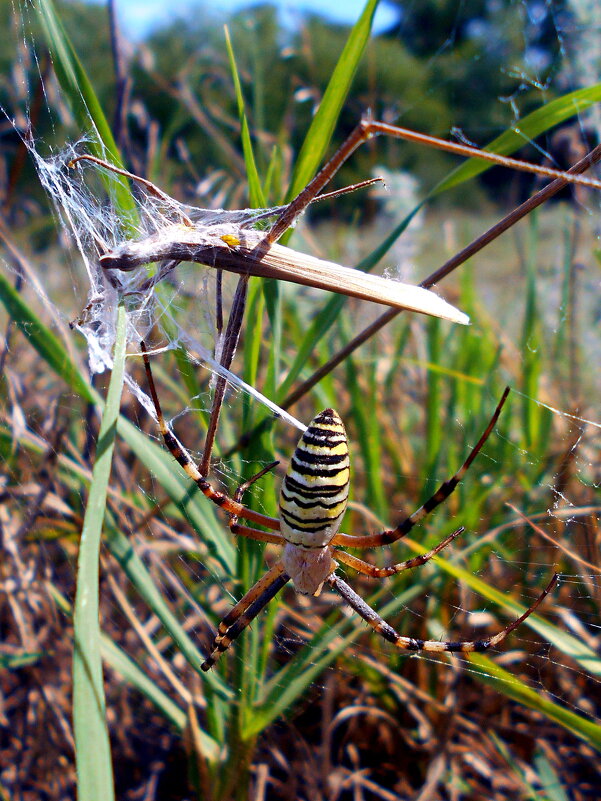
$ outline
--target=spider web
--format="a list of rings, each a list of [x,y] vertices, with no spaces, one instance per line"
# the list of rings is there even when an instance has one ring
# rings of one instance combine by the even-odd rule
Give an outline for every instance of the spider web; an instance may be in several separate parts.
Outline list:
[[[133,353],[154,325],[162,332],[156,348],[170,350],[183,346],[211,370],[226,376],[230,385],[249,393],[258,402],[264,402],[263,396],[217,363],[220,345],[215,324],[213,277],[205,270],[199,291],[198,270],[171,274],[158,291],[146,270],[120,274],[113,283],[98,266],[99,246],[108,251],[131,235],[115,207],[114,192],[118,179],[89,166],[67,167],[70,160],[88,148],[88,137],[49,156],[39,155],[44,144],[26,140],[40,179],[55,206],[61,238],[75,247],[68,295],[46,285],[49,281],[40,280],[41,299],[62,321],[70,321],[85,308],[75,328],[86,340],[90,374],[99,373],[111,368],[117,296],[128,295],[128,337]],[[561,542],[576,556],[573,574],[561,574],[562,622],[566,630],[595,650],[601,639],[598,611],[600,580],[593,551],[600,543],[584,541],[583,514],[599,518],[598,502],[583,508],[581,494],[600,489],[598,404],[591,402],[581,411],[568,391],[547,393],[548,401],[520,393],[533,404],[546,406],[554,417],[553,431],[574,479],[567,489],[559,472],[548,474],[536,454],[523,449],[518,456],[541,470],[541,497],[553,497],[552,503],[540,510],[539,526],[547,531],[555,520],[566,528]],[[199,210],[173,201],[171,206],[138,186],[134,189],[137,209],[136,236],[143,237],[171,224],[183,212],[194,216],[195,224],[224,225],[223,232],[236,236],[240,226],[264,223],[266,210]],[[575,324],[585,334],[586,353],[577,376],[587,399],[599,398],[598,368],[601,352],[598,265],[587,264],[578,274],[579,319]],[[601,68],[600,36],[593,3],[571,3],[584,40],[577,54],[564,53],[566,66],[560,78],[567,90],[598,81]],[[496,314],[499,328],[506,327],[508,342],[518,334],[514,310],[516,291],[506,294],[495,285],[494,276],[507,254],[505,241],[492,249],[477,279],[483,303]],[[562,263],[556,254],[546,253],[540,307],[546,332],[555,333],[560,326],[562,309]],[[287,622],[278,635],[278,650],[293,652],[304,643],[323,608],[319,602],[300,602],[309,625]],[[529,668],[540,671],[538,689],[546,689],[545,664],[561,666],[578,686],[599,679],[551,648],[539,652]],[[530,70],[519,69],[520,87],[513,96],[500,99],[519,125],[521,91],[537,87],[543,101],[546,87],[532,58]],[[233,586],[211,564],[209,554],[206,569],[188,567],[201,587],[217,586],[225,598],[235,599]],[[587,194],[579,220],[580,236],[596,242],[599,199]],[[428,360],[423,343],[416,335],[411,360],[406,360],[406,384],[419,386],[424,380],[421,366]],[[432,247],[425,222],[401,248],[418,264]],[[566,687],[564,694],[550,693],[553,699],[580,714],[591,714],[588,695]],[[168,594],[181,591],[181,581],[152,554],[155,578]],[[450,612],[449,630],[432,635],[445,638],[474,608],[473,597],[465,594]],[[529,643],[531,634],[524,627],[513,635],[515,645],[504,664],[511,667],[519,661],[519,643]],[[548,553],[555,546],[533,535],[534,562],[549,565]],[[203,636],[207,630],[201,607],[191,602],[189,624]],[[598,106],[577,118],[581,130],[600,125]],[[468,617],[468,630],[491,622],[485,606]],[[152,415],[152,403],[129,374],[127,385]],[[361,253],[363,245],[351,230],[344,235],[345,250]],[[431,490],[449,475],[444,466],[436,465],[429,477]],[[452,31],[430,63],[431,70],[455,43]],[[519,568],[519,560],[500,548],[493,558]],[[474,433],[458,426],[457,438],[469,448]],[[394,588],[382,587],[379,603],[383,605],[394,600]],[[372,654],[364,644],[354,646],[359,658],[374,663]],[[451,247],[457,230],[445,222],[441,232]],[[188,297],[193,282],[197,315],[190,321]],[[558,44],[563,48],[562,19],[554,19]],[[423,653],[412,658],[447,665],[438,657]],[[514,246],[519,258],[525,248],[524,237],[517,236]],[[536,17],[535,3],[523,3],[525,14]],[[394,208],[385,208],[382,216],[391,215],[384,225],[398,218]],[[315,690],[327,690],[327,676],[316,681]],[[394,477],[400,485],[412,477],[397,471]],[[527,605],[537,595],[534,587],[522,601]],[[546,377],[547,382],[567,380],[559,373]],[[193,412],[197,399],[191,400],[181,415]],[[437,603],[434,589],[426,598],[429,605]],[[515,517],[518,521],[520,494],[516,491]],[[484,448],[483,459],[493,459],[492,449]],[[511,439],[506,439],[509,450],[521,450]],[[404,614],[419,616],[408,603]],[[185,549],[188,535],[181,534],[180,546]],[[545,4],[546,14],[553,16],[554,6]],[[470,671],[469,663],[461,659],[462,671]],[[302,428],[294,418],[286,416],[287,422]],[[46,78],[49,98],[55,90]],[[326,229],[321,236],[330,241],[332,233]],[[525,27],[524,48],[530,47]],[[233,468],[219,465],[227,475]],[[243,658],[234,649],[233,660]],[[189,542],[191,552],[199,546]],[[382,350],[390,344],[383,338]],[[556,215],[548,224],[557,225]],[[477,480],[472,473],[465,480]]]
[[[114,347],[117,303],[121,297],[127,301],[127,340],[136,350],[141,340],[147,339],[152,329],[157,326],[163,338],[160,351],[183,348],[192,353],[210,370],[226,379],[230,386],[245,391],[285,420],[303,431],[304,425],[220,364],[221,335],[216,326],[208,275],[201,279],[197,299],[205,324],[197,335],[191,325],[183,327],[177,319],[178,295],[189,293],[185,278],[176,277],[169,284],[171,291],[162,291],[166,278],[171,277],[177,265],[169,263],[150,273],[143,267],[127,272],[107,271],[100,266],[99,257],[131,239],[139,239],[158,234],[186,216],[193,221],[197,235],[205,231],[207,238],[226,236],[239,237],[243,230],[259,225],[278,213],[278,209],[228,211],[221,209],[201,209],[187,206],[166,195],[158,198],[143,187],[136,186],[136,221],[118,211],[117,203],[118,177],[108,169],[86,162],[71,165],[72,160],[86,153],[91,140],[84,139],[46,159],[38,153],[34,141],[27,140],[28,149],[35,162],[40,181],[53,203],[59,225],[78,251],[88,284],[87,303],[80,317],[69,324],[86,338],[91,375],[112,369],[112,352]],[[151,401],[128,373],[126,380],[130,389],[151,414],[155,412]],[[100,168],[109,187],[104,192],[98,181],[89,186],[86,179],[90,172],[96,173]]]

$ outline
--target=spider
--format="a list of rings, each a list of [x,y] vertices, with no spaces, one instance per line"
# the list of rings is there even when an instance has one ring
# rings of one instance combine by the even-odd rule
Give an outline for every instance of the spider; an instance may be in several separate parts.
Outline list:
[[[438,489],[420,508],[400,522],[395,528],[364,536],[347,535],[338,531],[347,505],[350,463],[347,436],[341,419],[334,409],[325,409],[314,418],[302,436],[294,452],[281,486],[279,504],[279,519],[265,516],[242,505],[241,498],[248,486],[275,466],[276,461],[239,487],[233,498],[215,489],[201,473],[190,455],[167,426],[157,393],[146,348],[142,341],[141,346],[148,383],[160,430],[167,448],[204,495],[229,515],[229,527],[234,535],[284,546],[281,558],[257,581],[223,619],[219,626],[208,656],[201,666],[202,671],[210,670],[221,655],[290,579],[298,593],[318,596],[325,582],[381,636],[398,648],[411,651],[456,652],[484,651],[499,644],[539,606],[558,581],[557,573],[531,606],[513,622],[493,636],[482,640],[464,641],[423,640],[400,635],[363,600],[336,572],[339,562],[373,578],[382,578],[425,564],[463,532],[463,527],[456,529],[426,553],[386,567],[376,567],[336,547],[367,548],[387,545],[404,537],[412,528],[449,497],[461,480],[488,438],[499,416],[509,392],[506,388],[487,427],[459,470]],[[239,518],[261,525],[276,533],[265,532],[239,523]]]

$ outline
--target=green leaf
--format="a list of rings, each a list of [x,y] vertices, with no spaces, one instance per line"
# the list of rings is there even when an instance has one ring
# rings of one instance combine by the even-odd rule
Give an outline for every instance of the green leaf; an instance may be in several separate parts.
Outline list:
[[[111,553],[120,565],[134,587],[149,608],[158,618],[180,652],[192,667],[217,694],[226,699],[232,699],[232,693],[216,672],[204,673],[200,672],[200,664],[205,660],[169,607],[166,601],[157,588],[149,572],[125,535],[114,526],[107,526],[106,543]]]
[[[228,28],[224,26],[226,44],[235,90],[241,127],[241,138],[249,188],[250,205],[255,208],[262,208],[266,207],[266,201],[263,193],[254,155],[241,85]]]
[[[180,469],[174,470],[173,459],[166,449],[151,441],[123,417],[119,417],[117,424],[119,432],[140,460],[152,472],[192,526],[208,544],[226,572],[232,572],[235,558],[235,550],[223,533],[223,526],[216,516],[214,506],[200,493]],[[53,333],[27,305],[21,295],[17,292],[4,275],[0,273],[0,299],[15,322],[34,348],[46,362],[66,383],[70,388],[88,402],[96,403],[101,409],[103,404],[99,395],[87,382],[69,356],[63,345]]]
[[[73,47],[51,0],[40,0],[35,4],[39,14],[57,77],[81,130],[88,132],[93,125],[94,134],[89,143],[90,150],[98,158],[106,159],[107,155],[116,166],[124,167],[110,127],[90,81]],[[124,221],[132,224],[132,230],[137,217],[136,205],[126,178],[115,174],[108,178],[103,175],[103,180],[109,181],[114,201]]]
[[[0,653],[0,668],[10,670],[14,670],[36,664],[47,655],[45,652],[39,651],[35,651],[31,652],[27,651],[21,651],[13,653]]]
[[[57,374],[64,380],[67,385],[88,402],[96,402],[99,398],[96,392],[92,389],[71,360],[60,340],[53,333],[28,306],[19,292],[13,287],[4,274],[0,273],[0,298],[10,316],[35,349]]]
[[[139,667],[131,658],[108,637],[104,633],[101,637],[101,651],[103,659],[114,671],[118,672],[125,681],[150,700],[172,725],[181,731],[186,727],[186,715]],[[214,749],[218,748],[215,742]]]
[[[126,419],[120,415],[116,422],[118,433],[128,444],[139,460],[157,479],[188,521],[208,545],[226,573],[233,572],[235,561],[235,549],[224,533],[223,523],[217,518],[213,504],[201,494],[180,468],[174,469],[173,459],[165,448],[150,440]],[[88,402],[96,403],[101,410],[104,404],[97,392],[89,385],[71,360],[62,343],[28,306],[4,275],[0,273],[0,298],[12,318],[40,356],[67,384],[70,388]],[[202,657],[188,636],[168,610],[145,568],[129,547],[126,538],[109,537],[108,544],[117,559],[122,559],[124,568],[135,587],[161,621],[190,663],[197,670]],[[230,691],[217,674],[202,675],[221,696],[230,697]],[[78,467],[74,464],[75,475],[82,477]]]
[[[328,616],[323,625],[307,645],[303,648],[280,670],[273,675],[265,684],[260,698],[245,721],[245,736],[250,737],[257,734],[286,711],[291,706],[303,697],[310,685],[366,630],[365,622],[357,615],[341,618],[337,611]],[[392,616],[422,593],[431,579],[425,577],[413,584],[378,611],[385,618]],[[389,588],[381,587],[374,595],[367,599],[368,604],[375,607],[378,601]]]

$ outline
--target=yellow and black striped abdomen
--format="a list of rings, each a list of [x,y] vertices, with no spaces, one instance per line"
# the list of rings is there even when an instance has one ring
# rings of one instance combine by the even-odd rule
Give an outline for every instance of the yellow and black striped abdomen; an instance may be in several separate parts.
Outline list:
[[[346,433],[339,415],[333,409],[326,409],[314,418],[301,438],[293,455],[281,487],[279,508],[280,514],[281,533],[290,543],[310,548],[317,548],[326,546],[338,531],[347,504],[349,484],[349,454]]]

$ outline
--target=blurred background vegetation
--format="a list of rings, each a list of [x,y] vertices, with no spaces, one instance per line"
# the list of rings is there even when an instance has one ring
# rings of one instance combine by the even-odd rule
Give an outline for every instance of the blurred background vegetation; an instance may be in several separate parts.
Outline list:
[[[177,180],[187,197],[232,206],[244,205],[245,163],[232,140],[239,132],[236,102],[223,40],[223,22],[228,23],[241,76],[248,85],[247,114],[256,137],[259,166],[264,168],[275,146],[281,150],[282,170],[298,150],[350,30],[316,15],[299,16],[299,27],[284,27],[277,7],[264,3],[226,17],[210,4],[195,6],[189,14],[145,35],[134,44],[121,41],[119,75],[115,74],[107,9],[101,5],[73,2],[59,4],[61,17],[109,120],[114,121],[114,133],[129,168],[162,184]],[[481,146],[542,103],[581,85],[574,56],[582,31],[574,3],[558,0],[548,7],[539,2],[493,2],[482,0],[457,5],[453,0],[406,3],[386,1],[397,12],[397,22],[369,42],[338,124],[332,146],[339,144],[367,109],[377,118],[444,138],[452,130]],[[1,0],[0,11],[1,29],[13,32],[0,52],[0,103],[22,132],[26,97],[31,101],[34,136],[46,146],[61,146],[65,135],[40,98],[40,73],[49,75],[48,59],[41,52],[37,63],[20,31],[12,0]],[[339,177],[340,184],[361,180],[385,159],[389,169],[408,169],[427,190],[457,162],[450,156],[412,144],[388,141],[360,151]],[[474,189],[445,194],[443,203],[474,208],[482,201],[481,193]],[[481,180],[488,185],[487,197],[496,196],[498,186],[521,180],[504,171],[494,171]],[[6,120],[1,127],[6,161],[19,146],[18,138]],[[351,197],[337,202],[335,212],[348,216],[356,205]],[[127,109],[125,118],[116,119],[117,107]],[[521,154],[532,159],[537,153],[531,148]],[[317,206],[312,214],[331,214]],[[31,187],[31,173],[22,174]],[[61,122],[68,123],[66,107]]]
[[[450,638],[494,631],[531,602],[555,568],[564,578],[535,621],[515,632],[498,653],[471,659],[406,657],[341,613],[332,594],[308,601],[285,591],[208,677],[198,667],[218,621],[273,556],[254,544],[232,542],[222,519],[179,475],[148,414],[125,391],[104,523],[100,598],[107,715],[119,799],[383,799],[587,801],[598,796],[601,741],[598,640],[600,550],[599,503],[599,325],[598,194],[569,191],[473,259],[440,288],[473,319],[469,329],[402,315],[350,356],[291,409],[303,421],[330,404],[342,413],[354,447],[353,500],[344,530],[374,531],[416,506],[459,466],[483,429],[506,383],[515,390],[482,455],[452,500],[416,533],[409,552],[431,546],[458,524],[467,532],[437,565],[379,584],[353,575],[352,584],[405,635]],[[0,29],[9,32],[0,51],[0,137],[2,351],[0,442],[1,625],[0,798],[34,801],[75,797],[71,670],[76,566],[99,429],[97,388],[104,393],[108,378],[88,375],[83,339],[67,328],[86,303],[82,264],[69,250],[20,137],[30,131],[41,154],[55,153],[90,133],[76,113],[81,99],[55,76],[66,63],[55,51],[53,64],[35,6],[0,0]],[[228,23],[266,204],[283,202],[298,155],[351,30],[306,13],[290,27],[269,4],[224,16],[211,3],[131,41],[112,38],[106,6],[59,3],[59,16],[109,122],[126,166],[185,202],[204,207],[242,208],[250,204],[241,122],[222,25]],[[589,2],[418,1],[387,3],[397,14],[390,27],[369,39],[328,148],[332,153],[368,108],[378,118],[444,138],[455,128],[461,138],[483,145],[553,100],[586,86],[600,95],[599,22]],[[354,266],[373,251],[457,161],[440,152],[381,138],[360,149],[336,178],[337,187],[384,172],[391,191],[353,195],[315,206],[294,233],[293,246]],[[277,401],[336,353],[375,315],[372,308],[300,288],[253,284],[235,370]],[[440,195],[390,249],[381,264],[417,282],[538,187],[538,183],[495,168]],[[201,451],[212,387],[207,372],[178,347],[152,360],[167,414],[195,455]],[[287,459],[297,434],[281,424],[240,451],[238,438],[266,414],[245,396],[231,394],[223,411],[214,474],[231,489],[255,460]],[[554,128],[520,154],[567,167],[596,143],[594,106]],[[174,310],[185,329],[205,334],[214,281],[196,265],[179,270]],[[264,511],[274,511],[275,483],[267,476],[253,501]],[[410,553],[396,546],[377,559],[396,562]],[[126,369],[143,385],[140,361],[134,354]]]

